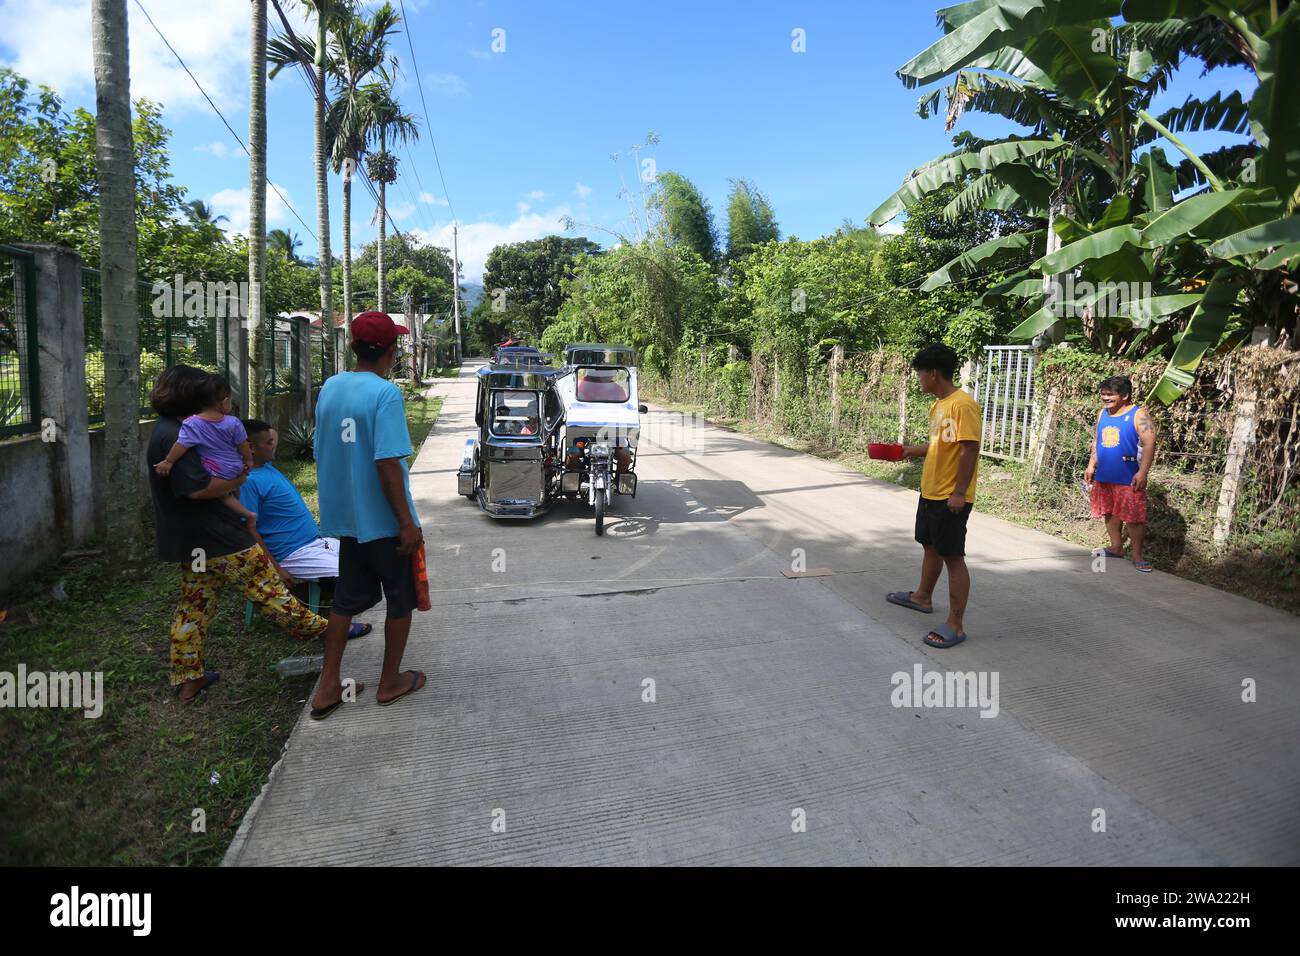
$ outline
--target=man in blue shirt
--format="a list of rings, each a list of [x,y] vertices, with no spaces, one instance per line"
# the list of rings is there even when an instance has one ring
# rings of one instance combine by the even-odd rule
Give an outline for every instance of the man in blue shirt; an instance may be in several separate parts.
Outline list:
[[[323,537],[304,500],[294,485],[274,465],[279,435],[267,422],[247,418],[243,423],[249,439],[254,465],[240,491],[241,504],[257,515],[256,534],[260,535],[277,571],[288,586],[293,586],[298,579],[337,578],[339,562],[339,543],[337,539]]]
[[[422,671],[399,671],[418,595],[412,557],[424,542],[410,491],[406,459],[412,452],[401,391],[385,378],[396,361],[398,336],[409,332],[384,313],[366,312],[353,319],[351,347],[357,358],[356,370],[328,377],[317,399],[315,442],[321,533],[340,538],[339,574],[326,636],[322,676],[312,700],[312,718],[324,719],[345,700],[340,672],[343,651],[352,617],[377,605],[381,598],[386,602],[385,655],[376,699],[383,706],[422,688],[427,678]]]
[[[340,543],[336,538],[324,538],[296,486],[273,465],[278,445],[278,432],[267,423],[256,419],[247,419],[243,421],[255,463],[240,491],[240,502],[257,516],[257,526],[249,528],[251,535],[260,542],[286,587],[292,588],[298,580],[338,578]],[[361,637],[373,630],[370,624],[353,624],[349,631],[349,639]]]

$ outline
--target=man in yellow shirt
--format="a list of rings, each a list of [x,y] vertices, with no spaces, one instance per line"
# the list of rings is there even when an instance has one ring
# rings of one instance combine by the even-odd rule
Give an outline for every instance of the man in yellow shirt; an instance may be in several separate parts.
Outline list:
[[[903,457],[924,457],[924,461],[914,538],[924,549],[920,586],[912,592],[893,592],[886,596],[890,602],[925,613],[933,613],[932,593],[945,566],[948,572],[950,604],[947,621],[931,630],[924,639],[929,646],[946,649],[966,640],[962,617],[969,597],[970,577],[964,560],[966,527],[975,492],[982,424],[981,410],[972,397],[952,383],[959,359],[953,349],[937,343],[920,350],[911,363],[923,391],[937,397],[929,415],[930,437],[928,444],[904,446]]]

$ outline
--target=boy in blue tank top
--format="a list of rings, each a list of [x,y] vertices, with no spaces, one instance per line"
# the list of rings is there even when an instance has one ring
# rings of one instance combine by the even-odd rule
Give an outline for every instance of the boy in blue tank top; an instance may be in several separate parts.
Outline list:
[[[1152,571],[1152,565],[1143,558],[1146,523],[1146,490],[1149,471],[1155,452],[1156,433],[1146,409],[1132,403],[1132,383],[1127,377],[1113,376],[1103,380],[1098,387],[1103,407],[1099,415],[1089,464],[1084,474],[1084,483],[1090,487],[1091,513],[1094,518],[1104,518],[1111,545],[1104,552],[1108,557],[1123,558],[1122,532],[1127,528],[1132,547],[1133,564],[1138,571]]]

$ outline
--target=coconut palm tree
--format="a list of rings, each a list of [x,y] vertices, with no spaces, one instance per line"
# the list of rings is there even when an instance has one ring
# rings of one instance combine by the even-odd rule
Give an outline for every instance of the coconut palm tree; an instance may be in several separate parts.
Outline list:
[[[133,137],[131,113],[126,0],[92,0],[91,9],[96,111],[96,163],[100,201],[99,227],[104,379],[106,538],[130,561],[140,557],[139,504],[141,489],[139,429],[140,381],[137,294],[137,241],[134,194],[135,186]]]
[[[186,216],[194,226],[217,226],[221,223],[230,221],[226,215],[213,215],[214,211],[210,205],[201,200],[194,200],[184,204],[183,208]]]
[[[327,169],[328,139],[326,120],[328,109],[328,94],[326,79],[328,57],[327,42],[332,23],[351,15],[352,4],[343,0],[298,0],[315,18],[315,41],[309,43],[297,37],[278,0],[272,0],[284,31],[283,35],[268,43],[267,61],[273,65],[269,75],[274,78],[284,66],[303,65],[311,84],[314,101],[314,160],[320,271],[320,300],[322,321],[325,376],[331,375],[336,368],[333,327],[332,284],[332,261],[330,248]]]
[[[252,0],[249,134],[250,138],[249,183],[250,189],[249,212],[249,313],[248,317],[250,361],[248,401],[251,415],[257,418],[262,412],[262,402],[267,384],[265,375],[270,363],[270,343],[264,332],[265,311],[263,298],[267,241],[265,234],[266,192],[266,80],[265,69],[267,37],[267,0]]]
[[[401,18],[389,3],[385,3],[367,16],[356,14],[337,20],[330,42],[330,68],[335,81],[335,92],[327,125],[331,136],[330,152],[333,169],[343,177],[342,243],[343,251],[342,275],[344,312],[351,318],[352,312],[351,201],[352,178],[367,147],[366,119],[362,114],[363,98],[360,94],[361,86],[368,76],[384,64],[387,54],[388,37],[394,33]]]
[[[396,140],[406,142],[418,139],[418,129],[414,116],[403,112],[393,93],[393,76],[381,66],[377,71],[381,78],[379,82],[366,84],[360,91],[360,111],[364,119],[364,127],[378,145],[378,151],[369,153],[366,157],[367,172],[371,179],[378,184],[378,203],[377,212],[379,228],[377,251],[377,311],[386,311],[385,267],[386,214],[386,186],[397,179],[397,157],[386,150],[389,142]]]
[[[276,229],[266,233],[266,245],[269,250],[281,252],[289,261],[295,263],[299,262],[297,250],[302,244],[296,233],[285,229]]]

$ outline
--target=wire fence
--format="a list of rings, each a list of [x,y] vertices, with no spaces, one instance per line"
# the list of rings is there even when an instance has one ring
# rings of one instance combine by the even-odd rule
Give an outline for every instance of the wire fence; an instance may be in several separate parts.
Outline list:
[[[267,320],[267,346],[268,364],[265,394],[283,394],[302,390],[302,372],[301,335],[299,330],[307,325],[307,320],[300,317],[291,317]]]
[[[137,305],[140,364],[140,409],[142,414],[150,414],[149,396],[160,373],[172,364],[187,364],[214,373],[229,374],[225,305],[216,310],[210,309],[151,283],[140,281],[137,285]],[[89,422],[95,424],[103,422],[105,373],[103,352],[102,281],[98,268],[82,267],[82,293],[85,328],[86,391]],[[190,311],[213,313],[185,315],[187,304]]]
[[[40,427],[39,344],[37,340],[37,320],[35,296],[35,255],[29,251],[0,245],[0,437],[37,431]]]

